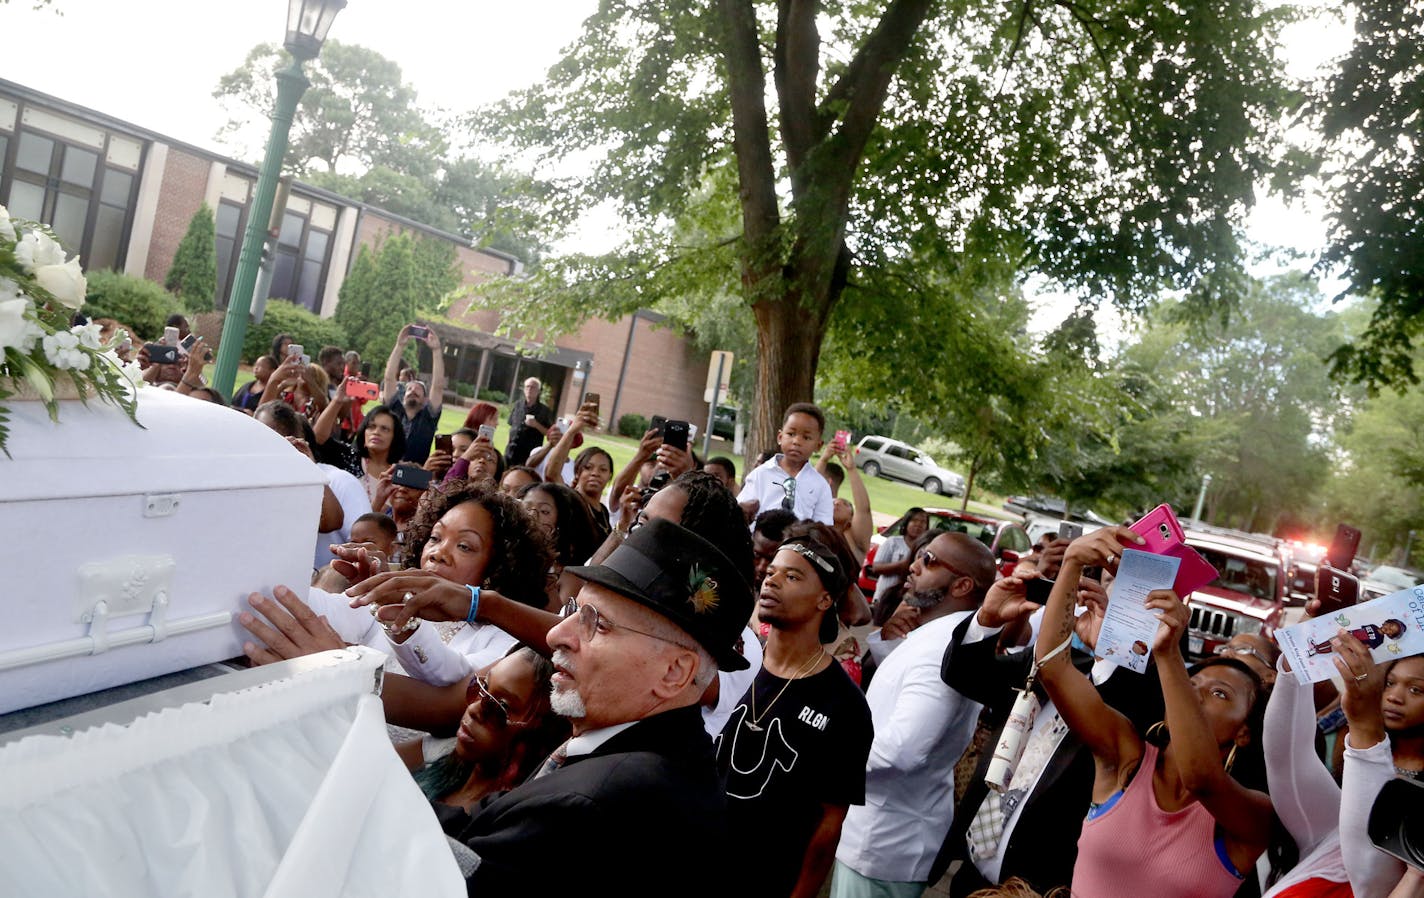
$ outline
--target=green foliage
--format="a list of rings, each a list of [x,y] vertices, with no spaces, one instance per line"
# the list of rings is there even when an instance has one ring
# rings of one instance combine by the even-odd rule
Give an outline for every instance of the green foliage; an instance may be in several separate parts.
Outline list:
[[[1419,383],[1414,349],[1424,326],[1424,226],[1424,131],[1420,124],[1420,97],[1424,95],[1424,5],[1394,0],[1360,0],[1350,6],[1355,15],[1355,45],[1330,80],[1316,110],[1322,130],[1331,142],[1326,174],[1333,193],[1328,249],[1322,264],[1342,266],[1352,293],[1377,300],[1376,311],[1363,338],[1337,351],[1332,358],[1336,375],[1364,383],[1372,390],[1391,384],[1401,387]]]
[[[364,359],[372,361],[374,370],[383,367],[402,327],[416,320],[419,307],[436,305],[444,295],[455,289],[461,281],[454,247],[446,242],[416,237],[409,234],[397,234],[387,238],[374,249],[362,246],[349,274],[342,285],[334,318],[351,338],[350,348],[358,349]]]
[[[463,398],[472,399],[475,395],[475,389],[473,384],[458,381],[451,383],[456,394]]]
[[[621,416],[617,423],[617,433],[622,436],[640,440],[649,428],[649,419],[642,415],[629,413]]]
[[[262,323],[249,326],[243,347],[242,358],[249,363],[270,352],[273,339],[280,333],[291,334],[294,342],[303,346],[314,360],[320,348],[331,344],[345,349],[350,348],[347,333],[337,321],[319,317],[305,308],[286,300],[273,299],[268,301]]]
[[[1279,167],[1272,140],[1288,102],[1275,36],[1290,9],[1261,10],[1253,0],[1139,0],[1086,13],[1074,4],[1000,2],[782,5],[780,19],[767,2],[656,2],[602,5],[543,82],[470,120],[479,136],[547,160],[573,156],[595,159],[590,176],[562,187],[547,216],[552,225],[568,224],[581,210],[611,202],[635,229],[631,240],[611,254],[546,260],[543,279],[484,294],[511,332],[559,334],[594,316],[614,318],[631,310],[725,294],[754,312],[759,359],[752,438],[756,443],[785,402],[810,398],[821,360],[856,350],[838,320],[843,295],[857,305],[879,303],[888,268],[903,269],[908,259],[954,281],[977,265],[1002,264],[1016,280],[1034,274],[1091,299],[1138,311],[1165,289],[1180,290],[1196,313],[1229,310],[1244,282],[1236,234],[1258,183]],[[1033,378],[980,365],[976,379],[1004,402],[978,404],[986,435],[1011,431]],[[941,331],[958,323],[898,303],[912,338],[895,349],[899,369],[940,369]],[[696,272],[709,275],[704,286],[689,289]]]
[[[86,300],[83,312],[91,318],[111,318],[132,329],[136,340],[155,341],[162,336],[165,321],[171,315],[182,311],[176,299],[158,284],[146,279],[106,270],[88,272]]]
[[[1340,316],[1314,311],[1322,301],[1315,284],[1302,275],[1290,274],[1251,283],[1229,323],[1196,324],[1181,321],[1180,307],[1168,303],[1152,317],[1138,342],[1123,352],[1127,369],[1150,373],[1175,410],[1150,424],[1181,432],[1198,461],[1197,472],[1214,476],[1207,498],[1207,517],[1216,523],[1270,531],[1285,517],[1304,517],[1313,512],[1330,467],[1327,447],[1341,424],[1344,406],[1331,384],[1324,359],[1345,340]],[[1177,497],[1184,502],[1195,491],[1188,481]]]
[[[476,244],[509,253],[531,266],[547,248],[536,236],[533,210],[540,200],[540,188],[521,175],[476,159],[448,157],[449,141],[441,125],[418,107],[415,89],[404,82],[400,67],[374,50],[328,40],[320,57],[305,67],[312,86],[304,95],[293,125],[288,160],[293,169],[307,182],[440,229],[471,236]],[[222,78],[214,93],[232,117],[217,138],[230,142],[256,122],[267,122],[272,108],[272,74],[291,62],[285,50],[266,43],[252,49],[243,65]],[[254,159],[257,148],[235,147],[235,151]]]
[[[178,246],[173,263],[166,277],[164,286],[178,297],[186,309],[191,312],[213,311],[217,282],[217,259],[215,245],[215,219],[212,211],[204,202],[190,221],[187,231]]]
[[[328,39],[319,57],[303,67],[311,85],[304,94],[291,130],[287,163],[298,175],[306,175],[318,163],[330,173],[346,162],[367,171],[380,167],[416,177],[432,174],[448,143],[439,128],[429,123],[417,105],[416,90],[404,82],[400,66],[375,51],[360,46]],[[272,43],[255,46],[240,67],[221,78],[213,95],[229,113],[231,119],[218,136],[221,141],[269,120],[276,99],[272,87],[276,72],[292,64],[290,54]]]
[[[478,391],[477,399],[501,405],[509,404],[511,398],[509,393],[504,390],[490,388],[486,388]]]

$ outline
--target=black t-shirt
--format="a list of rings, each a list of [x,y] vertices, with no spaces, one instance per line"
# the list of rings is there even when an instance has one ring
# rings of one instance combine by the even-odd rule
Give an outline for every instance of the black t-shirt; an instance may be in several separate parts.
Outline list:
[[[729,846],[736,854],[754,858],[756,874],[738,883],[741,893],[783,897],[792,892],[824,804],[855,805],[864,804],[866,764],[874,732],[866,699],[840,665],[834,662],[821,673],[789,682],[762,669],[715,741],[720,772],[725,781],[728,798]],[[753,731],[749,703],[753,692],[761,731]]]
[[[430,455],[433,441],[437,429],[441,409],[428,403],[418,411],[413,418],[408,418],[401,398],[402,394],[398,392],[396,397],[385,405],[405,431],[406,445],[402,461],[423,465]]]

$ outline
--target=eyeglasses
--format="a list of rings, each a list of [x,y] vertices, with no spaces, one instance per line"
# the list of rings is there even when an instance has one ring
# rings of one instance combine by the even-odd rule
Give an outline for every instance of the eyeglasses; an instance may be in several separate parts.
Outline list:
[[[487,677],[477,675],[471,679],[466,692],[466,705],[475,703],[476,699],[480,700],[482,717],[488,715],[491,722],[501,727],[521,727],[529,725],[530,720],[513,720],[508,704],[490,693]]]
[[[599,632],[606,633],[619,629],[645,636],[692,651],[696,650],[679,641],[628,626],[617,624],[602,614],[596,606],[586,603],[580,604],[576,597],[570,597],[561,610],[560,618],[576,617],[581,628],[580,638],[591,641]]]
[[[967,577],[973,580],[973,575],[963,572],[928,549],[921,549],[915,557],[926,567],[938,567],[946,570],[958,577]]]
[[[788,477],[781,485],[784,495],[781,505],[782,510],[794,512],[797,487],[797,480],[793,477]]]
[[[1230,654],[1249,655],[1255,658],[1268,668],[1273,670],[1275,665],[1270,661],[1258,650],[1249,646],[1222,644],[1214,650],[1214,655],[1221,656]]]

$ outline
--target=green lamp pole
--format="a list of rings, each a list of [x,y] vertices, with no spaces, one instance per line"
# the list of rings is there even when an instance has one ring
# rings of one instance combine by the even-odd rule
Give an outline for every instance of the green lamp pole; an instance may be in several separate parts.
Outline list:
[[[346,0],[289,0],[287,35],[284,45],[293,58],[291,65],[277,73],[277,100],[264,159],[261,166],[240,252],[238,267],[224,320],[212,386],[225,396],[232,393],[247,329],[250,310],[275,195],[288,145],[289,133],[299,100],[310,83],[302,71],[303,62],[317,57],[335,16],[346,4]]]

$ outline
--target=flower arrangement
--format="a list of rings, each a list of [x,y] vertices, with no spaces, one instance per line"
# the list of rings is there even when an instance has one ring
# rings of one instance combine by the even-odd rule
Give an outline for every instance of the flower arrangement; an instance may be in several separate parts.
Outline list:
[[[4,206],[0,206],[0,451],[6,452],[8,413],[5,401],[22,391],[34,394],[44,403],[51,419],[58,422],[59,410],[55,384],[68,378],[83,401],[94,395],[121,408],[136,423],[136,392],[142,377],[137,365],[122,362],[114,347],[127,336],[120,331],[107,345],[101,342],[98,324],[71,326],[73,318],[85,301],[86,283],[77,258],[66,258],[64,249],[45,225],[11,218]]]

